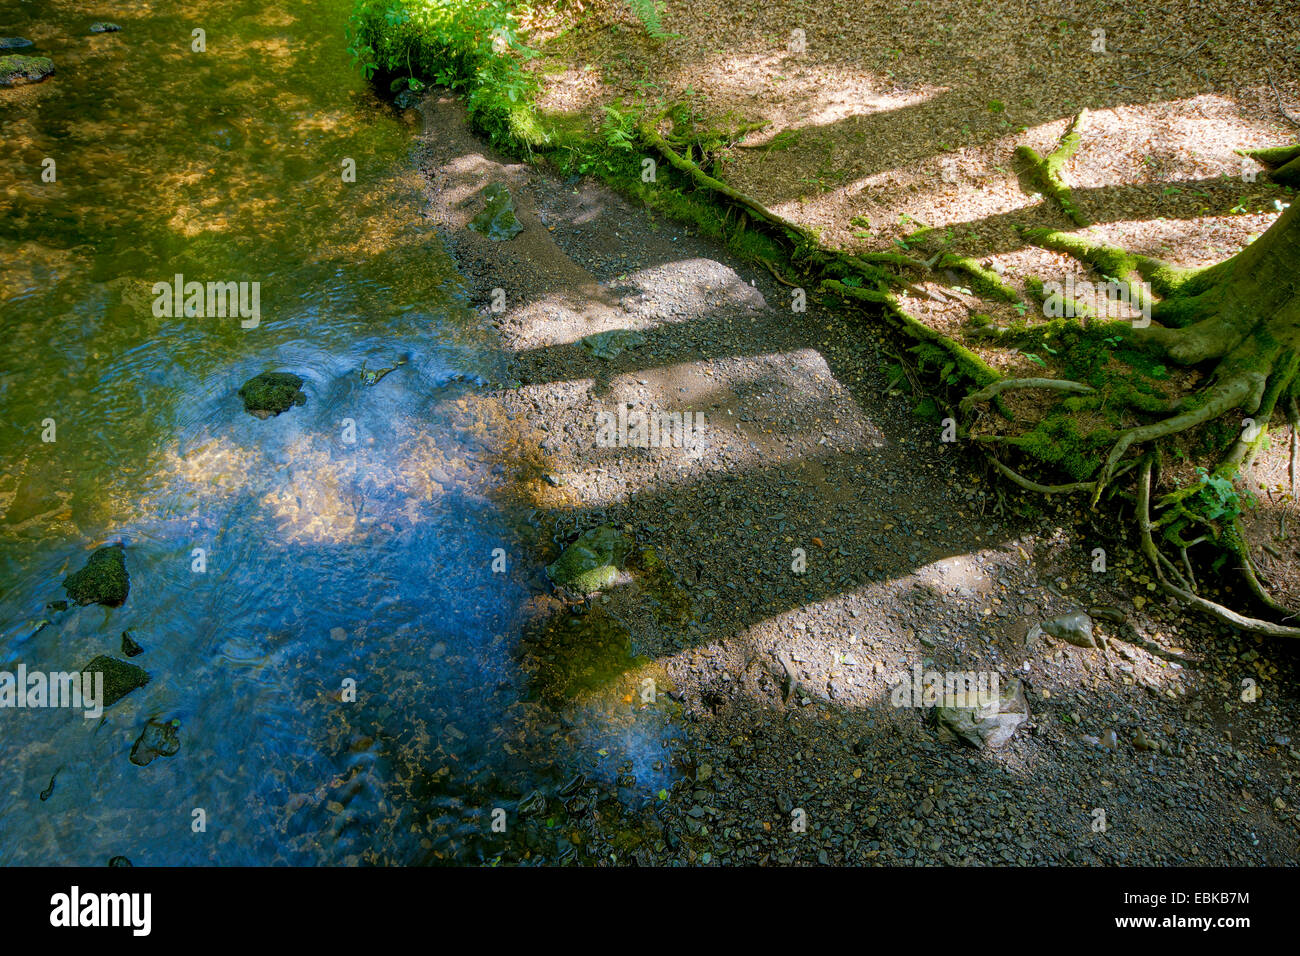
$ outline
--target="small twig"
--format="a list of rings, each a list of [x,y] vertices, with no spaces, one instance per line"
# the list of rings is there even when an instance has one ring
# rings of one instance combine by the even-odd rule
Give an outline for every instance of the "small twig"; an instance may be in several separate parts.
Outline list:
[[[1266,75],[1270,86],[1274,92],[1277,103],[1277,108],[1282,117],[1295,127],[1300,129],[1300,120],[1287,111],[1284,105],[1279,91],[1274,81],[1270,70],[1266,69]]]

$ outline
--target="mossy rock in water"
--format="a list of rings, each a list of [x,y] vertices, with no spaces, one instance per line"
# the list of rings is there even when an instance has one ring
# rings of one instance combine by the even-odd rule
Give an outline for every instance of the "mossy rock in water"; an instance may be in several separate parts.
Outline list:
[[[265,372],[251,379],[240,388],[238,394],[243,399],[245,410],[256,417],[263,419],[278,415],[296,405],[305,405],[306,395],[300,390],[304,380],[293,373],[275,372]]]
[[[29,48],[34,45],[32,41],[22,37],[0,37],[0,51],[4,51]]]
[[[606,360],[613,359],[623,351],[641,346],[646,342],[645,336],[638,332],[626,329],[616,329],[585,336],[580,343],[594,356]]]
[[[565,549],[558,559],[546,568],[547,572],[553,582],[579,592],[588,593],[607,587],[614,582],[633,544],[631,539],[609,526],[602,526],[587,531]]]
[[[89,29],[91,33],[98,34],[119,32],[122,28],[115,23],[103,21],[99,21],[91,24]]]
[[[90,557],[81,570],[65,578],[63,586],[74,602],[80,605],[99,604],[116,607],[124,603],[129,593],[129,576],[126,569],[124,549],[120,544],[99,548]]]
[[[516,218],[513,203],[506,188],[499,184],[490,184],[481,191],[486,203],[486,209],[471,220],[468,226],[494,240],[509,240],[524,230]]]
[[[0,86],[12,86],[40,82],[55,72],[54,64],[49,58],[20,55],[0,56]]]
[[[150,675],[142,668],[134,664],[101,654],[80,670],[86,674],[103,673],[103,692],[102,707],[108,707],[135,689],[146,686],[150,681]]]

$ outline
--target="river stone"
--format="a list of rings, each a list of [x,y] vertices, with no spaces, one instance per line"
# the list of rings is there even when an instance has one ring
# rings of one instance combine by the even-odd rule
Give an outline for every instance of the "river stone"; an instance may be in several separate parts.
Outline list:
[[[636,331],[624,329],[616,329],[589,335],[581,339],[581,343],[592,355],[605,360],[613,359],[623,351],[641,346],[646,342],[645,336]]]
[[[394,105],[401,109],[408,109],[418,106],[422,98],[422,94],[410,89],[406,89],[398,93],[394,99]]]
[[[101,654],[80,670],[88,674],[103,673],[103,694],[102,707],[108,707],[135,689],[146,686],[150,681],[150,675],[143,669],[134,664]]]
[[[545,812],[547,805],[547,799],[544,794],[534,790],[521,800],[517,807],[518,813],[525,816],[528,815],[539,814]]]
[[[81,570],[65,578],[62,585],[77,605],[99,604],[114,607],[124,604],[129,592],[129,576],[126,569],[123,546],[119,544],[98,549],[91,555]]]
[[[1077,646],[1087,648],[1097,647],[1093,635],[1093,621],[1086,613],[1079,611],[1045,622],[1041,626],[1042,630],[1052,636]]]
[[[180,722],[177,718],[165,722],[154,719],[149,720],[142,734],[134,744],[129,757],[131,762],[139,766],[145,766],[158,756],[169,757],[175,755],[180,749],[178,734]]]
[[[1008,742],[1018,727],[1027,719],[1028,713],[1027,703],[1021,683],[1017,678],[1001,685],[998,699],[981,707],[969,708],[943,707],[937,708],[937,716],[941,724],[972,745],[989,749],[999,749]]]
[[[0,51],[26,49],[34,46],[33,42],[25,38],[19,37],[0,37]]]
[[[129,631],[122,632],[121,650],[128,657],[133,657],[137,656],[143,652],[143,648],[135,641]]]
[[[90,32],[95,34],[119,32],[122,28],[113,22],[94,22],[89,28]]]
[[[264,419],[278,415],[296,405],[304,405],[307,397],[300,390],[304,380],[293,373],[275,372],[264,372],[247,381],[238,392],[244,403],[245,410],[256,417]]]
[[[587,594],[599,590],[613,583],[632,545],[632,540],[609,526],[602,526],[584,532],[575,542],[568,546],[556,561],[547,567],[547,572],[553,582]]]
[[[0,87],[21,85],[40,82],[55,72],[54,64],[49,58],[20,55],[0,56]]]
[[[481,191],[486,203],[485,209],[471,220],[469,227],[496,241],[508,240],[522,232],[523,228],[516,218],[513,203],[506,188],[499,184],[490,184]]]

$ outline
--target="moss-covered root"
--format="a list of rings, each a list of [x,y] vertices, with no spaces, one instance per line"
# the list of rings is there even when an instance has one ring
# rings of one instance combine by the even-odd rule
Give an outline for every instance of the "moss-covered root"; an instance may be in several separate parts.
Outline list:
[[[972,291],[987,299],[1015,303],[1020,301],[1020,296],[1008,285],[1003,280],[999,274],[982,266],[974,260],[949,253],[941,257],[937,263],[937,267],[961,272],[967,276],[971,284]]]
[[[668,142],[658,131],[657,127],[664,114],[643,118],[638,124],[638,131],[643,140],[661,154],[675,168],[689,177],[697,185],[718,193],[749,211],[754,217],[786,232],[795,242],[811,246],[818,246],[817,240],[808,230],[770,210],[751,197],[708,175],[695,163],[677,153]]]
[[[1150,284],[1152,291],[1161,296],[1171,296],[1199,292],[1204,283],[1197,281],[1207,269],[1187,269],[1171,265],[1162,260],[1130,252],[1120,247],[1109,245],[1079,233],[1044,229],[1021,229],[1021,235],[1027,242],[1067,255],[1093,267],[1104,276],[1122,279],[1136,274]]]
[[[1270,178],[1277,184],[1300,188],[1300,144],[1290,146],[1238,151],[1239,154],[1256,160],[1270,170]]]
[[[1207,391],[1202,402],[1192,408],[1154,424],[1133,428],[1122,433],[1107,458],[1094,488],[1092,501],[1094,505],[1111,479],[1120,460],[1131,446],[1180,433],[1240,407],[1251,409],[1258,407],[1266,384],[1266,377],[1263,373],[1243,371],[1226,379]]]
[[[1000,380],[1000,374],[971,351],[916,319],[901,308],[893,295],[876,290],[849,286],[836,280],[829,279],[822,282],[819,288],[835,293],[843,297],[884,307],[885,314],[894,325],[910,337],[938,347],[949,355],[957,371],[965,378],[982,388]]]
[[[1031,146],[1023,145],[1017,148],[1015,155],[1029,166],[1037,183],[1047,195],[1052,197],[1071,220],[1081,226],[1090,225],[1089,221],[1075,205],[1070,188],[1066,185],[1061,175],[1063,168],[1079,149],[1088,117],[1087,110],[1081,110],[1070,122],[1054,150],[1045,157],[1040,155]]]

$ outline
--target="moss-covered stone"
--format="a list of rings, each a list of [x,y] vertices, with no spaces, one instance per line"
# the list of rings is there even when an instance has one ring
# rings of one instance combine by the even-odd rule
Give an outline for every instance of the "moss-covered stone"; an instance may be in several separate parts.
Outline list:
[[[13,86],[40,82],[55,72],[54,64],[49,58],[20,55],[0,56],[0,87]]]
[[[129,576],[125,565],[124,548],[120,545],[113,545],[96,550],[81,570],[65,578],[63,586],[75,603],[80,605],[99,604],[116,607],[124,603],[129,593]]]
[[[104,21],[99,21],[91,24],[89,29],[91,33],[96,34],[120,32],[121,27],[115,23]]]
[[[555,583],[587,594],[609,586],[614,582],[633,544],[629,538],[611,527],[602,526],[584,532],[576,541],[567,547],[557,560],[547,567],[547,573]]]
[[[122,632],[122,652],[128,657],[133,657],[137,656],[143,652],[143,648],[135,641],[129,631]]]
[[[278,372],[264,372],[247,381],[238,392],[244,403],[245,410],[256,417],[264,419],[278,415],[296,405],[305,405],[306,395],[300,390],[304,379],[292,373]]]
[[[468,227],[479,232],[494,240],[509,240],[523,231],[523,226],[517,221],[512,200],[504,186],[497,184],[490,184],[484,188],[481,194],[486,202],[485,210],[473,218]]]
[[[83,673],[93,675],[97,673],[103,673],[103,695],[102,706],[108,707],[135,689],[146,686],[150,681],[150,675],[143,669],[133,664],[101,654],[81,669]]]

